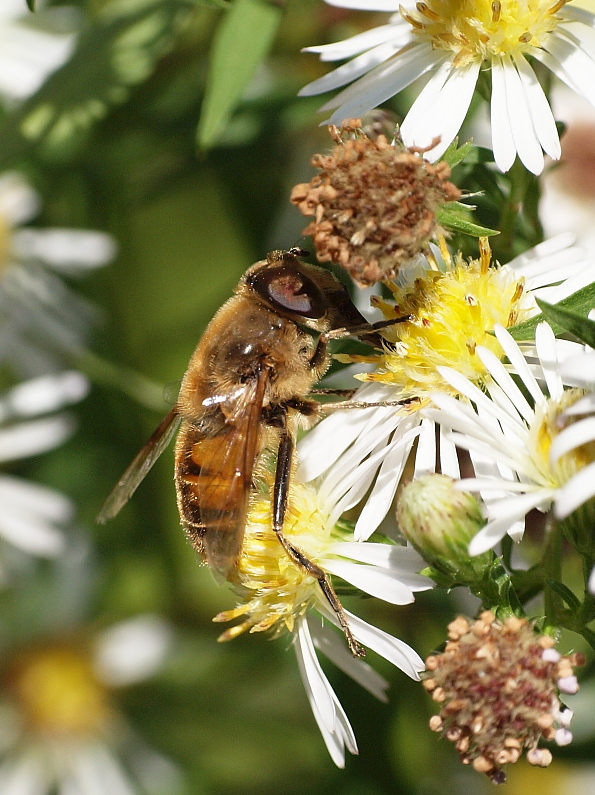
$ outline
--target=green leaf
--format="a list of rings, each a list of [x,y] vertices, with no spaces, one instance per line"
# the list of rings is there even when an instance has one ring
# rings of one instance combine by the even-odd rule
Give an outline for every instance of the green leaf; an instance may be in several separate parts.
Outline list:
[[[582,315],[560,305],[552,305],[537,299],[537,303],[542,311],[543,315],[550,323],[559,325],[565,330],[572,333],[577,339],[595,349],[595,321],[590,320]]]
[[[26,0],[27,4],[27,6],[31,12],[34,12],[35,10],[36,0]]]
[[[470,210],[469,207],[458,202],[452,202],[439,208],[436,213],[436,220],[443,226],[451,230],[476,237],[487,237],[499,234],[498,230],[495,230],[475,224],[466,217]]]
[[[581,317],[582,333],[591,333],[584,331],[587,315],[595,306],[595,284],[590,284],[551,307],[558,310],[563,309],[569,310],[572,315]],[[534,340],[536,326],[545,319],[545,311],[522,323],[516,325],[508,329],[515,340],[520,341]],[[555,334],[559,334],[566,330],[566,326],[559,322],[560,314],[555,319],[552,315],[549,319]],[[538,301],[541,308],[548,305]],[[563,323],[568,323],[567,318]]]
[[[547,584],[563,601],[571,611],[576,612],[580,609],[581,603],[574,593],[565,585],[559,581],[548,579]]]
[[[272,45],[283,11],[280,6],[266,0],[236,0],[221,22],[214,38],[211,51],[210,66],[197,135],[198,146],[207,150],[216,143],[259,65],[265,60]]]
[[[171,45],[181,25],[196,6],[194,0],[115,0],[105,6],[81,35],[78,46],[69,62],[51,76],[36,94],[3,121],[0,127],[0,168],[9,167],[33,145],[43,145],[51,151],[60,151],[86,133],[96,121],[104,117],[111,106],[126,100],[132,87],[144,81],[151,73],[157,61]]]

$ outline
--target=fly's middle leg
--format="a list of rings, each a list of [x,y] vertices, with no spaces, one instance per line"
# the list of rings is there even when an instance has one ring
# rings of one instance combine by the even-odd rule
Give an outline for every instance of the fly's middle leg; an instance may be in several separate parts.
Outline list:
[[[294,445],[293,436],[285,425],[282,430],[279,445],[273,495],[273,528],[280,542],[290,558],[300,568],[316,579],[325,597],[335,613],[346,638],[350,650],[355,657],[365,657],[365,649],[358,643],[353,634],[342,606],[325,572],[284,536],[283,529],[288,500]]]

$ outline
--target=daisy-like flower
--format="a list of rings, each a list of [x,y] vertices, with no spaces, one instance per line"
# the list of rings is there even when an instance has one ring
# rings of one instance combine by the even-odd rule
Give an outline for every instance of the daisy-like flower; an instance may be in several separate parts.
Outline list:
[[[147,614],[116,625],[94,636],[84,631],[30,643],[3,658],[0,690],[1,738],[0,763],[0,790],[7,795],[48,795],[57,791],[88,795],[107,792],[129,795],[140,792],[177,792],[180,782],[178,773],[171,763],[149,748],[134,733],[116,704],[118,688],[135,684],[155,674],[162,666],[171,644],[171,630],[163,620]]]
[[[272,631],[276,636],[288,631],[292,635],[299,668],[313,713],[333,761],[341,768],[345,765],[345,749],[357,754],[356,741],[347,717],[317,658],[316,648],[376,697],[385,701],[388,683],[367,663],[351,654],[344,639],[321,620],[340,626],[337,614],[330,606],[316,578],[298,567],[289,558],[272,529],[270,496],[262,494],[253,499],[245,532],[243,548],[232,581],[241,601],[238,607],[215,616],[215,621],[242,620],[221,634],[220,640],[229,640],[245,632]],[[321,483],[310,485],[296,482],[292,484],[284,532],[285,537],[328,575],[335,576],[363,591],[392,604],[403,605],[413,601],[414,593],[433,587],[429,579],[416,573],[425,565],[413,548],[381,543],[359,544],[348,540],[349,532],[337,524],[341,511],[341,493],[328,478]],[[381,655],[413,679],[418,679],[423,664],[417,653],[405,643],[344,610],[349,627],[356,641]],[[338,473],[343,477],[357,480],[360,466]]]
[[[571,88],[595,105],[595,16],[583,9],[548,0],[529,3],[516,0],[473,0],[465,4],[451,0],[431,0],[421,3],[380,0],[327,0],[331,5],[368,10],[395,12],[386,24],[338,43],[308,48],[326,61],[353,59],[302,89],[301,95],[313,95],[351,84],[325,105],[322,110],[335,109],[329,121],[338,125],[346,118],[360,116],[402,90],[424,74],[434,72],[404,119],[400,132],[407,146],[429,147],[437,137],[441,141],[427,154],[430,159],[438,158],[456,136],[466,116],[480,71],[484,67],[490,68],[492,79],[491,112],[492,146],[496,163],[503,172],[511,167],[517,154],[529,171],[540,174],[544,165],[543,151],[556,160],[560,155],[560,145],[551,108],[527,57],[538,60]]]
[[[537,634],[527,620],[511,617],[502,623],[489,611],[484,611],[474,623],[460,616],[448,626],[448,642],[443,653],[427,657],[423,685],[441,707],[441,712],[430,719],[430,728],[454,743],[462,762],[485,774],[495,783],[505,783],[504,765],[517,762],[524,749],[530,764],[545,767],[553,760],[550,751],[537,746],[540,739],[552,740],[561,747],[573,741],[568,727],[573,716],[572,710],[562,708],[558,693],[573,694],[579,689],[573,667],[585,663],[582,655],[563,656],[554,648],[555,642],[551,636]]]
[[[319,423],[303,440],[300,477],[308,481],[329,470],[329,478],[353,461],[363,462],[358,480],[337,482],[337,488],[343,488],[342,505],[346,511],[367,497],[354,529],[356,540],[368,539],[389,511],[411,450],[413,438],[417,437],[413,478],[438,470],[456,480],[461,473],[454,443],[428,415],[423,418],[420,409],[430,404],[433,392],[444,390],[456,399],[461,393],[444,378],[441,367],[450,367],[481,388],[492,376],[477,352],[478,345],[488,348],[498,358],[505,356],[499,340],[492,333],[497,324],[508,327],[537,313],[536,297],[555,303],[594,280],[594,267],[581,250],[570,245],[570,236],[561,236],[545,242],[501,267],[491,263],[489,247],[484,245],[479,259],[466,262],[449,254],[445,245],[435,258],[420,258],[416,263],[401,269],[391,288],[395,302],[375,300],[387,318],[411,315],[413,320],[395,325],[386,336],[392,341],[381,355],[352,358],[375,365],[375,371],[357,376],[367,382],[357,393],[354,399],[373,402],[406,400],[411,401],[398,410],[391,406],[336,412]],[[493,459],[472,456],[476,474],[493,473]],[[580,351],[576,343],[558,341],[559,351]]]
[[[497,326],[495,331],[498,341],[532,401],[531,405],[498,358],[488,348],[478,347],[477,353],[489,374],[485,393],[454,369],[440,368],[444,379],[462,396],[474,405],[444,393],[433,393],[432,402],[439,408],[427,410],[427,414],[443,428],[452,428],[451,440],[458,446],[494,462],[493,473],[460,481],[459,487],[468,491],[480,491],[486,502],[487,525],[471,540],[469,551],[473,556],[493,547],[508,533],[517,541],[522,537],[524,516],[533,509],[546,511],[552,508],[557,519],[567,519],[582,506],[589,512],[588,505],[595,495],[595,424],[592,407],[580,406],[584,392],[575,388],[564,389],[554,334],[545,322],[536,329],[536,351],[538,364],[531,369],[517,344],[504,328]],[[581,540],[580,528],[572,534],[578,550],[589,553],[592,543],[592,516],[590,512],[573,523],[583,530],[587,537]]]
[[[34,16],[29,12],[25,0],[2,0],[0,7],[0,95],[9,100],[23,100],[35,93],[48,76],[66,62],[72,53],[75,45],[75,34],[62,30],[66,21],[70,29],[73,21],[65,18],[66,8],[42,10]]]
[[[65,406],[80,401],[88,392],[88,382],[79,372],[66,372],[56,375],[46,376],[21,383],[0,397],[0,463],[6,464],[45,452],[61,444],[73,431],[72,418],[64,412],[45,416]],[[6,474],[0,474],[0,538],[19,549],[31,554],[54,557],[63,550],[63,534],[61,529],[70,522],[73,512],[71,502],[61,494],[50,488]],[[4,574],[1,570],[6,562],[8,551],[3,550],[4,563],[0,570],[3,579]]]
[[[60,361],[60,352],[73,352],[80,346],[95,315],[93,307],[67,287],[61,276],[77,276],[108,263],[115,256],[115,244],[110,236],[101,232],[67,229],[42,229],[22,226],[37,214],[40,204],[38,195],[17,172],[0,175],[0,363],[8,362],[25,375],[34,375],[56,368]]]

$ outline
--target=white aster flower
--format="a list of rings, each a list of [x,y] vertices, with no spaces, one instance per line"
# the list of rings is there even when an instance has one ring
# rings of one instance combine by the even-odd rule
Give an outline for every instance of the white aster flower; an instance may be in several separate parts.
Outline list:
[[[115,256],[115,243],[106,233],[71,229],[42,229],[22,226],[38,213],[40,198],[19,173],[4,173],[0,178],[0,363],[9,362],[25,375],[34,375],[56,368],[60,361],[60,353],[77,351],[95,315],[93,307],[69,288],[61,277],[82,275],[109,262]]]
[[[0,396],[0,464],[19,460],[45,452],[58,446],[70,435],[73,429],[72,417],[65,413],[42,416],[80,400],[88,393],[88,381],[78,372],[66,372],[60,374],[42,377],[22,383]],[[63,550],[63,527],[70,522],[73,512],[71,501],[53,489],[7,474],[0,474],[0,538],[30,554],[53,557]]]
[[[333,761],[341,768],[345,765],[345,749],[357,754],[357,746],[349,721],[321,667],[315,649],[319,650],[341,669],[379,699],[385,700],[388,683],[363,660],[352,656],[344,639],[320,619],[339,626],[337,615],[330,606],[314,576],[297,567],[284,550],[271,527],[270,495],[264,494],[252,500],[241,556],[231,579],[241,601],[237,608],[218,614],[215,621],[243,620],[224,632],[219,639],[228,641],[246,631],[257,632],[271,630],[276,634],[292,632],[297,660],[311,708]],[[333,575],[363,591],[392,604],[402,605],[413,602],[414,593],[432,587],[432,581],[417,573],[425,564],[413,548],[381,543],[361,544],[346,540],[348,532],[335,525],[342,509],[337,504],[338,492],[332,484],[324,482],[315,486],[294,482],[291,488],[288,512],[284,525],[284,536],[328,575]],[[381,655],[416,681],[423,666],[421,658],[407,644],[345,611],[350,630],[357,642]],[[358,465],[351,469],[343,468],[342,476],[358,479]]]
[[[178,772],[170,762],[145,745],[135,734],[116,704],[117,689],[123,685],[132,685],[152,676],[162,667],[172,641],[170,626],[157,616],[144,615],[116,625],[93,637],[79,631],[71,638],[66,636],[33,644],[3,659],[3,687],[0,693],[0,790],[5,795],[49,795],[54,792],[93,795],[109,792],[125,795],[139,793],[178,792],[180,783]]]
[[[407,146],[429,147],[437,137],[441,140],[426,156],[436,160],[454,139],[466,117],[481,68],[490,67],[492,79],[491,114],[492,146],[497,167],[506,172],[517,156],[532,173],[540,174],[544,165],[543,151],[556,160],[560,155],[560,145],[553,114],[528,57],[538,60],[566,84],[595,105],[595,16],[584,9],[549,0],[530,3],[520,0],[472,0],[464,4],[450,0],[432,0],[422,3],[373,0],[327,0],[331,5],[366,10],[394,12],[386,24],[337,43],[306,49],[320,54],[322,61],[353,59],[303,89],[301,95],[314,95],[352,83],[324,106],[322,110],[335,109],[329,121],[339,125],[346,118],[358,117],[395,95],[423,75],[434,72],[406,116],[400,131]]]
[[[300,475],[306,482],[328,471],[327,480],[342,489],[341,510],[349,510],[366,498],[355,527],[355,540],[366,540],[376,530],[389,511],[415,439],[413,478],[438,471],[456,480],[460,477],[460,467],[454,443],[430,417],[423,417],[419,409],[429,405],[432,392],[442,390],[458,398],[458,390],[444,379],[439,367],[450,366],[481,387],[491,376],[475,349],[481,344],[502,359],[504,351],[492,332],[497,324],[509,327],[538,313],[535,297],[554,303],[593,281],[595,264],[589,261],[582,250],[571,245],[571,235],[549,240],[498,268],[491,264],[489,247],[484,247],[479,259],[467,263],[450,255],[445,246],[435,260],[423,259],[401,270],[391,288],[398,311],[389,301],[373,300],[386,317],[412,315],[415,320],[392,327],[389,334],[394,343],[381,354],[354,359],[376,365],[375,371],[358,376],[367,382],[353,398],[370,402],[411,400],[399,410],[391,406],[335,412],[312,429],[301,443]],[[493,472],[493,462],[474,454],[473,463],[477,474]],[[582,349],[577,344],[561,340],[556,343],[560,358]],[[357,480],[337,475],[352,462],[361,462]]]
[[[75,45],[75,34],[63,30],[65,22],[70,29],[72,21],[69,13],[66,19],[67,8],[40,10],[34,15],[29,12],[25,0],[3,0],[0,4],[0,95],[9,100],[23,100],[35,93],[49,75],[65,63],[71,55]]]
[[[473,405],[443,393],[432,394],[432,402],[439,408],[426,410],[428,415],[443,428],[452,428],[450,438],[456,445],[493,461],[495,470],[491,475],[461,480],[457,487],[469,491],[479,491],[486,502],[487,525],[471,540],[470,554],[475,555],[495,546],[508,532],[516,541],[522,537],[522,524],[527,513],[534,509],[546,511],[552,508],[557,519],[564,519],[595,495],[595,457],[592,450],[595,437],[595,418],[580,408],[583,392],[574,388],[565,389],[560,374],[555,338],[550,326],[543,322],[536,330],[536,350],[539,363],[537,374],[529,367],[519,347],[505,329],[496,326],[496,335],[532,403],[530,403],[500,361],[487,349],[479,346],[477,352],[490,375],[484,393],[458,372],[443,367],[442,373],[446,381]]]

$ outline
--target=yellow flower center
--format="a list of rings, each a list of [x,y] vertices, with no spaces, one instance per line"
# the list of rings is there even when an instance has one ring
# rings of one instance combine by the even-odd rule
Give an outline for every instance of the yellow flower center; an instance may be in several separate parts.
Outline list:
[[[80,650],[66,646],[56,646],[37,650],[26,654],[15,661],[9,674],[9,679],[14,699],[27,724],[32,730],[44,735],[57,736],[69,735],[83,737],[101,731],[107,724],[110,713],[105,689],[97,679],[88,656]]]
[[[412,26],[419,36],[429,40],[434,48],[448,51],[454,55],[454,64],[461,66],[477,59],[489,60],[494,56],[526,52],[532,47],[541,47],[547,35],[565,18],[560,12],[567,0],[465,0],[429,0],[429,2],[416,2],[416,11],[408,12],[401,8],[401,14]]]
[[[302,615],[315,600],[318,592],[317,580],[297,566],[285,552],[272,528],[270,495],[257,495],[250,508],[241,555],[231,580],[242,602],[237,608],[218,614],[213,620],[217,622],[225,622],[244,616],[243,622],[228,629],[219,637],[220,641],[231,640],[246,631],[261,632],[275,627],[277,634],[285,628],[291,632],[296,618]],[[287,516],[284,525],[284,535],[313,562],[320,562],[334,539],[325,514],[320,506],[316,489],[304,483],[292,486]]]
[[[576,473],[595,460],[595,442],[591,441],[577,447],[558,458],[553,467],[550,460],[550,451],[553,440],[567,427],[583,418],[582,416],[564,415],[565,411],[585,395],[584,391],[579,389],[570,389],[565,391],[560,400],[551,400],[544,404],[542,408],[536,410],[536,421],[530,431],[529,449],[533,452],[532,459],[537,465],[543,476],[543,481],[547,482],[552,488],[560,487],[569,481]]]
[[[413,320],[393,326],[383,333],[394,345],[379,356],[367,357],[365,361],[373,361],[379,366],[376,371],[359,375],[360,380],[381,382],[396,386],[403,398],[417,397],[423,399],[433,390],[445,391],[456,396],[454,389],[442,379],[436,369],[440,365],[456,369],[470,380],[481,385],[486,374],[485,368],[476,352],[478,344],[488,348],[499,357],[504,356],[500,345],[492,333],[496,323],[508,327],[526,318],[534,307],[533,299],[525,293],[523,282],[507,267],[491,267],[491,252],[485,240],[481,244],[480,259],[464,262],[460,255],[453,260],[444,244],[442,253],[445,261],[445,269],[419,268],[401,272],[396,283],[389,286],[394,295],[395,305],[381,300],[376,302],[387,318],[411,315]]]

